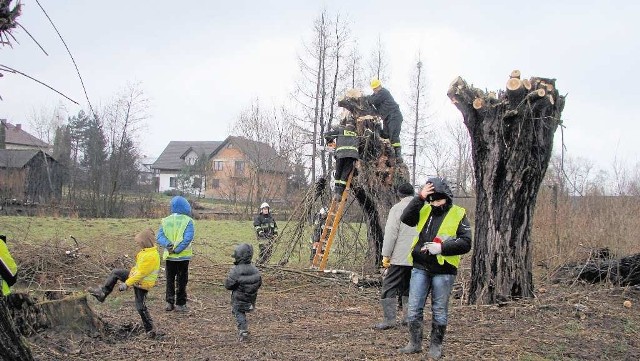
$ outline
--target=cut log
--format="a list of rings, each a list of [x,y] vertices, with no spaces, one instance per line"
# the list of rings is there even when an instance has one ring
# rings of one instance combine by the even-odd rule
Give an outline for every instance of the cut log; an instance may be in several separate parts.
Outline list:
[[[548,96],[548,100],[551,105],[554,105],[555,103],[555,101],[553,95],[549,94]]]
[[[518,69],[514,70],[513,70],[510,75],[510,78],[515,78],[520,79],[521,75],[521,74],[520,70],[516,70]]]
[[[616,259],[609,254],[608,249],[601,249],[593,250],[587,260],[583,262],[570,263],[559,267],[554,273],[554,281],[558,282],[563,281],[568,281],[572,282],[576,279],[583,280],[591,283],[608,282],[621,286],[631,286],[640,285],[640,253]]]
[[[523,99],[526,93],[526,90],[521,80],[517,78],[512,78],[507,81],[506,87],[507,91],[507,98],[509,102],[510,107],[513,108],[517,107]]]
[[[523,85],[527,91],[530,91],[532,89],[532,85],[530,80],[528,79],[522,79]]]
[[[477,110],[481,109],[484,105],[484,100],[481,98],[476,98],[473,102],[473,108]]]

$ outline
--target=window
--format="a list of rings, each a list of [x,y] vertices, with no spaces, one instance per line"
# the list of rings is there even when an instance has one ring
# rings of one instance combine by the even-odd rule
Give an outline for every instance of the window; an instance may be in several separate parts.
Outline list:
[[[221,171],[223,170],[223,166],[224,162],[222,161],[214,161],[213,164],[213,171]]]
[[[169,180],[169,186],[173,188],[176,188],[177,186],[177,178],[175,177],[170,177]]]
[[[193,180],[192,184],[192,188],[198,189],[201,188],[202,184],[202,178],[198,177],[194,177]]]
[[[211,187],[212,189],[216,189],[220,187],[220,180],[218,179],[212,179],[211,182]]]
[[[243,161],[235,161],[235,171],[236,175],[239,175],[244,174],[245,164],[245,162]]]

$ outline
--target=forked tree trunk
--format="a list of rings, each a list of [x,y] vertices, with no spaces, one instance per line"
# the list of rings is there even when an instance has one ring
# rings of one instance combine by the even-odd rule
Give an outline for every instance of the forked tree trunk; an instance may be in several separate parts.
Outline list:
[[[451,84],[447,94],[462,114],[471,138],[477,197],[472,272],[469,302],[483,304],[493,303],[516,298],[533,297],[531,237],[531,227],[537,195],[551,156],[554,134],[561,121],[564,99],[555,88],[555,79],[535,78],[520,80],[520,71],[513,71],[507,83],[506,91],[486,93],[469,85],[459,77]]]

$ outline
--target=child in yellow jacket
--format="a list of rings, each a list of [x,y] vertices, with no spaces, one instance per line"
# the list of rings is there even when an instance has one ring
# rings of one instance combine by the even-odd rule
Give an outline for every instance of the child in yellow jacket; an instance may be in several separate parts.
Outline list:
[[[119,287],[119,291],[124,291],[133,286],[135,297],[135,302],[136,308],[141,317],[147,336],[152,338],[156,336],[156,332],[152,320],[145,303],[146,296],[148,292],[155,284],[157,279],[160,266],[160,257],[155,242],[156,238],[154,233],[151,229],[147,229],[135,235],[135,242],[142,249],[136,256],[136,264],[131,270],[121,269],[113,269],[111,273],[107,278],[103,286],[94,288],[89,288],[88,292],[92,295],[100,302],[104,302],[105,298],[110,294],[119,280],[122,282]]]

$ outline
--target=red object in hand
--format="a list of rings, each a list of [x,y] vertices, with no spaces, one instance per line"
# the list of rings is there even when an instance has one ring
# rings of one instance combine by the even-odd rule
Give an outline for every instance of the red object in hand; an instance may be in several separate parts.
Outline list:
[[[440,244],[442,243],[442,239],[438,236],[436,236],[433,240],[434,243],[440,243]]]

